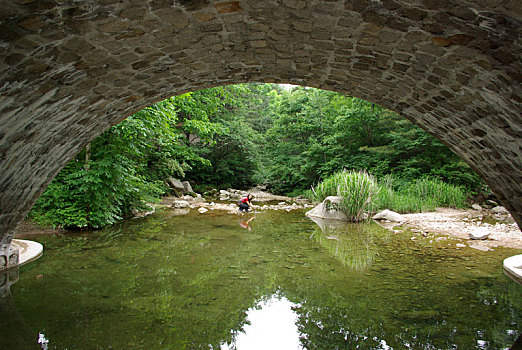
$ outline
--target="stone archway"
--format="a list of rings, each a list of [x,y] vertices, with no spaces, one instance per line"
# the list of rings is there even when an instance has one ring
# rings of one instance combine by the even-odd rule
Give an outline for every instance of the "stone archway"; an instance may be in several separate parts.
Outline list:
[[[443,141],[483,177],[521,226],[522,222],[522,144],[520,39],[522,11],[518,0],[425,0],[411,1],[389,0],[247,0],[231,1],[209,0],[140,0],[125,2],[114,0],[55,1],[49,0],[0,0],[0,234],[2,249],[0,265],[5,268],[8,249],[13,231],[57,172],[91,139],[139,109],[172,95],[222,84],[245,82],[281,82],[312,86],[348,94],[378,103],[403,115]]]

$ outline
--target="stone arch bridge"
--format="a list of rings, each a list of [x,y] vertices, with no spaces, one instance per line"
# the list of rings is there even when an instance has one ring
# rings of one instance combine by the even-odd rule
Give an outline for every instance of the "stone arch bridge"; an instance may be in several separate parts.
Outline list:
[[[92,139],[111,126],[144,107],[173,95],[218,85],[245,82],[280,82],[318,87],[366,99],[398,112],[441,140],[481,175],[521,226],[522,220],[521,20],[522,12],[519,0],[171,0],[0,0],[0,269],[15,263],[17,256],[9,248],[14,229],[24,218],[38,197],[61,168]]]

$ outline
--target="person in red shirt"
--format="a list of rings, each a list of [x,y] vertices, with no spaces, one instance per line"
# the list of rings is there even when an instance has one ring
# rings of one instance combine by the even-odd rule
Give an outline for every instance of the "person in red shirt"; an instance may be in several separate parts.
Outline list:
[[[239,209],[240,211],[244,211],[248,212],[250,208],[253,208],[253,204],[252,206],[251,201],[253,199],[253,195],[252,194],[248,194],[247,196],[242,198],[238,201]]]

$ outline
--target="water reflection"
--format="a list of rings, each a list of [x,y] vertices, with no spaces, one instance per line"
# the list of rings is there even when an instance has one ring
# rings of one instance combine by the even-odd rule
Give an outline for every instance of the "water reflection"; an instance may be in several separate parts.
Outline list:
[[[255,216],[253,216],[247,219],[239,219],[238,224],[239,222],[239,226],[250,231],[252,230],[251,222],[257,217]]]
[[[255,307],[251,308],[247,311],[247,321],[241,332],[235,332],[233,342],[230,344],[226,343],[221,345],[221,350],[264,350],[268,349],[277,350],[277,349],[286,350],[303,349],[300,343],[300,339],[298,329],[296,323],[298,316],[293,308],[299,305],[291,302],[286,298],[278,293],[269,297],[268,300],[261,300]]]
[[[345,266],[348,266],[358,272],[364,272],[371,266],[375,259],[376,251],[373,241],[373,234],[368,224],[353,224],[337,220],[328,220],[314,217],[309,218],[318,225],[321,230],[317,229],[312,233],[311,238],[317,242]]]
[[[42,349],[36,343],[37,335],[27,324],[25,320],[16,307],[11,294],[11,286],[19,281],[19,268],[15,267],[4,271],[0,271],[0,341],[0,348],[14,350]]]
[[[262,349],[426,349],[475,349],[479,345],[490,350],[504,348],[513,343],[522,326],[522,295],[518,286],[502,274],[500,262],[513,251],[479,252],[471,249],[455,250],[445,242],[413,241],[403,235],[393,235],[376,225],[354,225],[341,223],[345,228],[309,221],[302,213],[268,212],[257,214],[250,232],[239,226],[237,216],[212,212],[201,215],[196,211],[184,215],[174,216],[169,211],[139,220],[134,220],[96,232],[36,237],[46,248],[46,254],[39,260],[23,267],[18,282],[12,288],[17,311],[11,299],[5,299],[0,326],[0,349],[32,349],[29,345],[2,347],[14,338],[31,340],[26,344],[37,344],[39,330],[50,340],[49,349],[124,349],[128,350],[197,349],[247,350],[259,345]]]

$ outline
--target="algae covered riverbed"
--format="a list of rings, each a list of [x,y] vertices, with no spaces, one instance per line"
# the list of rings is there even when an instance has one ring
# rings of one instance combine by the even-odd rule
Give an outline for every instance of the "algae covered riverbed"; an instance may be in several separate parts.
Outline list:
[[[522,294],[520,286],[502,274],[502,260],[521,251],[503,248],[485,252],[469,248],[457,249],[452,238],[439,241],[421,237],[414,240],[407,234],[394,234],[373,223],[333,225],[313,222],[303,215],[303,211],[285,212],[268,211],[248,216],[239,216],[216,212],[175,215],[176,211],[163,211],[144,219],[134,220],[95,232],[63,235],[41,235],[31,238],[45,245],[44,257],[20,269],[19,281],[11,287],[12,299],[7,310],[15,321],[4,318],[3,323],[15,322],[25,330],[16,335],[36,344],[40,332],[49,340],[48,349],[254,349],[255,339],[265,339],[272,349],[502,349],[510,346],[522,329]],[[11,336],[4,331],[2,337]]]

